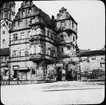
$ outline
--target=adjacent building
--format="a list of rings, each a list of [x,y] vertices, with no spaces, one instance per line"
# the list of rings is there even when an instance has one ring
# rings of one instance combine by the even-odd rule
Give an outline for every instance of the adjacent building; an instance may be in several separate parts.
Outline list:
[[[101,72],[105,72],[105,46],[103,49],[97,50],[87,50],[82,52],[81,50],[79,54],[81,55],[79,55],[80,61],[80,65],[82,75],[83,74],[87,72],[87,73],[91,73],[96,70],[98,73],[98,75],[101,75]],[[105,76],[105,74],[102,75]]]
[[[0,6],[0,64],[1,74],[3,77],[4,78],[9,78],[9,68],[8,70],[9,65],[8,60],[9,62],[9,29],[11,28],[12,22],[15,16],[15,4],[12,0],[11,2],[4,2],[2,3],[1,1]]]

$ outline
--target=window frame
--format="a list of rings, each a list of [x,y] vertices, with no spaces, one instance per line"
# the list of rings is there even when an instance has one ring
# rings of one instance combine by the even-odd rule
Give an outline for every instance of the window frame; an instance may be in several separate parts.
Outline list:
[[[13,35],[13,39],[14,41],[18,40],[18,34],[16,33],[14,34]]]

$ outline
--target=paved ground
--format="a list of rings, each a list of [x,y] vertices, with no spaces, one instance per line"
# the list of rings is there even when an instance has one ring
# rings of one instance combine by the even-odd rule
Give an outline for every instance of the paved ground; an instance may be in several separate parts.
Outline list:
[[[60,82],[50,83],[40,84],[22,85],[17,85],[5,86],[1,86],[1,101],[6,105],[61,105],[78,104],[96,104],[101,103],[104,99],[104,85],[97,85],[97,83],[87,83],[75,81],[69,81],[71,82],[65,81],[67,82]]]

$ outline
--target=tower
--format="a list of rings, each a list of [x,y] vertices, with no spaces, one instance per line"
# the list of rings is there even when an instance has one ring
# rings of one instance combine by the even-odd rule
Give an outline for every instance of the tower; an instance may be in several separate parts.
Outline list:
[[[59,11],[59,13],[57,15],[56,24],[56,28],[58,32],[58,37],[59,47],[59,51],[57,51],[62,53],[62,56],[67,56],[71,57],[76,55],[77,40],[77,23],[73,18],[67,11],[67,8],[66,10],[63,6]]]
[[[69,80],[77,79],[77,74],[78,70],[77,67],[78,69],[77,65],[78,67],[77,62],[77,57],[75,58],[77,51],[77,46],[78,48],[77,43],[77,23],[69,13],[63,6],[59,11],[58,15],[57,13],[56,25],[56,29],[58,33],[57,40],[58,38],[58,46],[57,50],[58,54],[57,53],[58,57],[58,61],[63,63],[64,68],[65,66],[66,72],[66,79]]]
[[[14,19],[15,15],[15,4],[12,0],[11,2],[4,2],[0,4],[0,17],[1,31],[0,40],[1,38],[0,45],[1,45],[0,48],[8,48],[9,46],[9,31],[11,27],[13,19]]]

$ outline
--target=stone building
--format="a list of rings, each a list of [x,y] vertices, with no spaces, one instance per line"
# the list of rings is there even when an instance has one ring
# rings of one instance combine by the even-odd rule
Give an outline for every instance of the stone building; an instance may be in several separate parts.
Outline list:
[[[23,1],[20,8],[19,8],[14,20],[13,20],[11,29],[10,30],[10,36],[9,40],[10,50],[10,67],[9,65],[10,73],[10,77],[13,78],[19,78],[20,80],[24,79],[25,80],[32,80],[45,79],[50,70],[54,70],[56,73],[56,67],[58,67],[58,64],[62,64],[62,68],[65,62],[66,58],[69,63],[70,59],[72,62],[71,56],[76,56],[77,42],[77,23],[67,11],[64,7],[62,7],[58,14],[56,20],[52,15],[52,19],[44,12],[36,6],[34,5],[32,1]],[[73,64],[74,68],[76,67],[75,63]],[[71,65],[69,68],[72,67]]]
[[[8,78],[9,76],[9,70],[8,68],[9,64],[8,66],[9,56],[9,30],[11,27],[12,22],[15,16],[15,4],[12,0],[11,2],[4,2],[2,3],[1,1],[0,6],[0,64],[1,74],[4,78]]]
[[[65,65],[69,66],[65,68],[66,70],[66,75],[70,75],[70,79],[73,80],[71,79],[75,72],[75,75],[77,75],[78,69],[79,67],[77,53],[77,46],[78,48],[77,43],[77,25],[78,25],[77,23],[69,13],[63,6],[59,11],[58,15],[57,13],[56,25],[56,29],[58,34],[57,37],[58,40],[57,51],[58,52],[57,55],[58,58],[56,59],[60,62],[59,63],[61,62],[62,69],[64,66]]]
[[[105,71],[105,50],[103,49],[99,50],[92,50],[84,52],[81,52],[80,55],[80,62],[81,72],[87,71],[91,71],[95,69],[100,69],[104,71]]]
[[[10,38],[10,57],[11,57],[10,61],[11,67],[10,66],[11,72],[11,77],[15,78],[19,77],[19,79],[40,79],[38,78],[42,79],[45,77],[44,75],[46,71],[47,65],[48,64],[54,63],[56,55],[56,46],[55,48],[56,32],[54,31],[53,22],[51,18],[45,13],[37,7],[34,5],[32,1],[24,1],[19,9],[18,13],[17,13],[12,25],[12,27],[10,33],[11,33]]]

